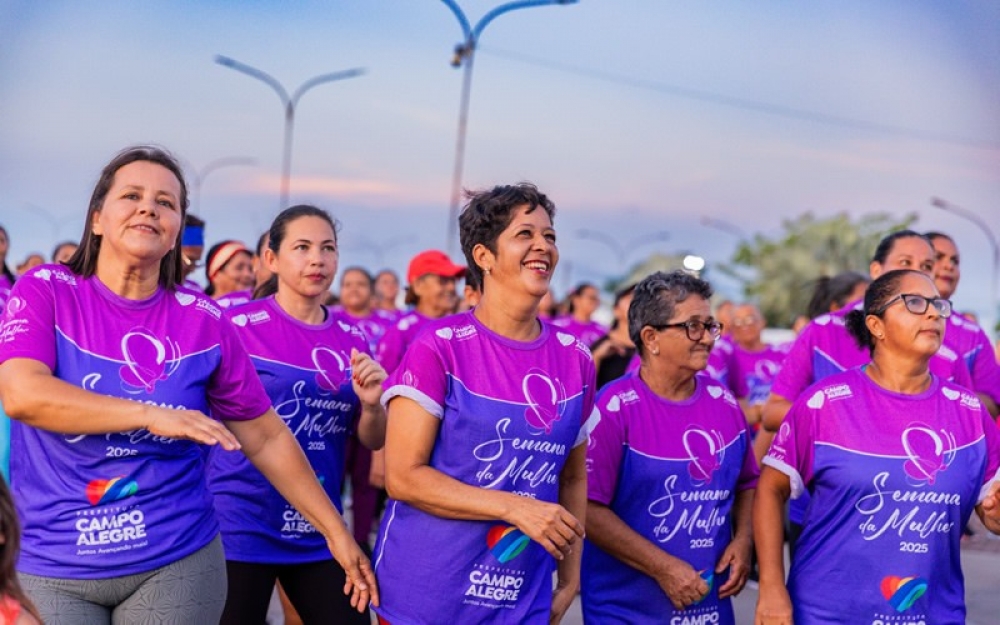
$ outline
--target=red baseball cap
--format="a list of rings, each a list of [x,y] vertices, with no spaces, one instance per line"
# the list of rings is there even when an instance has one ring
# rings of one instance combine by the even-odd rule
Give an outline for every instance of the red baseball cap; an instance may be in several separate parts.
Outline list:
[[[463,277],[467,271],[465,266],[455,264],[444,252],[437,250],[426,250],[415,255],[410,261],[407,272],[407,283],[412,284],[419,278],[425,275],[430,274],[451,278]]]

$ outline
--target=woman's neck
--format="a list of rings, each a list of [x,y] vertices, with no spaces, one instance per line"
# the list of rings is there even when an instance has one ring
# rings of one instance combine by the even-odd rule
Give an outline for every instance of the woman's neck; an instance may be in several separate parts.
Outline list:
[[[343,306],[344,311],[356,318],[361,319],[369,317],[374,310],[370,303],[369,305],[355,306],[351,307]]]
[[[640,368],[640,377],[655,394],[670,401],[683,401],[689,399],[693,394],[696,388],[695,372],[665,366],[644,358]]]
[[[927,358],[908,358],[896,356],[890,359],[876,351],[871,363],[865,368],[865,372],[871,380],[884,389],[901,394],[918,394],[926,390],[930,386],[931,379]]]
[[[510,300],[502,297],[491,297],[488,290],[483,295],[479,303],[472,312],[480,322],[492,331],[502,336],[519,341],[532,341],[540,336],[541,326],[537,315],[540,298],[533,300],[534,305],[526,304],[518,305]]]
[[[572,317],[577,321],[584,324],[590,322],[590,315],[587,314],[579,310],[573,310]]]
[[[105,255],[99,253],[95,270],[95,275],[99,281],[115,294],[126,299],[135,300],[142,300],[151,297],[159,288],[160,263],[150,266],[136,266],[122,265]]]
[[[324,322],[327,315],[321,303],[321,296],[311,297],[305,297],[299,294],[292,292],[288,289],[282,289],[279,282],[279,288],[275,295],[275,301],[289,316],[309,325],[318,325]]]

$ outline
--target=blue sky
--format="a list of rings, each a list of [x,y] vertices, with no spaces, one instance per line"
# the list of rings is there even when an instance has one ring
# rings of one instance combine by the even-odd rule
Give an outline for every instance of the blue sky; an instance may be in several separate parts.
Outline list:
[[[985,236],[970,223],[929,206],[930,196],[941,196],[1000,226],[1000,4],[993,1],[788,2],[584,0],[575,5],[524,9],[501,16],[485,30],[476,59],[465,169],[467,187],[531,179],[556,200],[563,266],[555,285],[620,273],[611,248],[576,235],[583,228],[602,231],[626,246],[648,232],[671,231],[663,250],[700,252],[711,263],[728,260],[738,239],[700,224],[701,216],[725,220],[748,233],[777,234],[782,220],[809,210],[819,215],[920,212],[918,228],[947,230],[957,237],[967,266],[955,303],[989,317],[990,252]],[[0,222],[11,231],[13,263],[36,249],[48,254],[55,239],[78,238],[91,187],[102,165],[120,148],[136,142],[158,142],[181,156],[192,172],[223,156],[252,157],[257,165],[218,169],[204,181],[198,212],[208,219],[208,241],[232,237],[253,241],[277,209],[284,121],[278,98],[264,84],[212,62],[220,53],[269,72],[291,91],[311,76],[354,67],[368,69],[364,77],[318,86],[303,97],[297,110],[291,198],[327,207],[342,221],[342,265],[402,266],[419,249],[444,246],[461,73],[448,64],[461,32],[451,12],[438,0],[93,2],[0,0]],[[459,0],[473,23],[498,1]],[[652,245],[631,250],[630,263],[657,249]],[[720,290],[736,296],[733,285],[719,278]]]

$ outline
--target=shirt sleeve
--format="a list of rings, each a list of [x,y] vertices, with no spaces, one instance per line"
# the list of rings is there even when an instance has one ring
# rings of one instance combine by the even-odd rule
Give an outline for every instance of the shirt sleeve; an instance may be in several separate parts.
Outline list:
[[[825,400],[822,390],[817,389],[809,398],[802,397],[795,401],[781,425],[763,462],[765,466],[772,467],[788,476],[791,483],[791,498],[797,498],[805,492],[806,485],[810,482],[813,476],[814,443],[815,439],[814,422],[814,411],[806,405]]]
[[[26,358],[38,361],[45,365],[52,371],[56,371],[56,342],[55,299],[51,284],[30,273],[16,282],[12,290],[5,310],[0,320],[0,363],[16,358]]]
[[[771,388],[771,392],[790,401],[794,401],[799,395],[813,383],[812,350],[816,325],[812,323],[806,327],[795,341],[784,360]]]
[[[404,333],[400,328],[398,324],[389,327],[386,331],[378,345],[377,352],[377,359],[390,376],[399,366],[405,352],[405,338]]]
[[[986,470],[984,474],[984,481],[978,497],[977,504],[982,502],[995,482],[1000,481],[1000,429],[983,406],[981,410],[982,426],[984,431],[986,446]]]
[[[597,397],[594,413],[597,420],[590,437],[587,456],[588,499],[604,505],[610,505],[615,494],[626,438],[620,401],[613,386]]]
[[[408,347],[400,364],[389,377],[384,385],[385,390],[380,401],[387,407],[391,399],[398,396],[407,397],[415,401],[429,413],[439,419],[443,418],[445,398],[448,390],[447,370],[443,356],[440,352],[433,332],[422,332]]]
[[[207,394],[212,415],[221,420],[252,420],[265,414],[272,405],[261,382],[258,374],[244,346],[231,323],[227,320],[220,320],[218,324],[221,356],[219,365],[208,383]]]
[[[739,491],[747,490],[756,488],[760,473],[760,469],[754,453],[751,432],[741,411],[737,412],[742,422],[746,444],[746,451],[740,473],[738,477],[736,490]]]
[[[591,358],[582,356],[581,361],[583,384],[583,391],[581,415],[581,426],[576,440],[572,446],[575,448],[588,441],[592,426],[590,423],[590,419],[593,414],[595,403],[596,369]]]
[[[975,346],[971,353],[963,355],[968,365],[972,378],[973,390],[988,396],[1000,406],[1000,365],[995,357],[993,348],[988,336],[982,328],[978,328],[975,341]]]

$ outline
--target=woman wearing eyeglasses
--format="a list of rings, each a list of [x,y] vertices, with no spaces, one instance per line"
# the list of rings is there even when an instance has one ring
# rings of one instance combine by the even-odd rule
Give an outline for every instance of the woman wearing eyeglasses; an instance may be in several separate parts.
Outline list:
[[[886,273],[869,286],[862,309],[850,312],[845,321],[853,337],[872,357],[867,365],[832,376],[813,386],[794,403],[765,459],[754,509],[754,529],[760,568],[760,591],[756,623],[900,623],[964,623],[965,605],[959,546],[962,529],[974,509],[991,532],[1000,533],[1000,435],[974,392],[934,375],[928,364],[941,345],[951,302],[940,297],[930,277],[918,271],[900,270]],[[808,490],[813,495],[812,513],[807,517],[786,586],[783,567],[781,517],[785,501]]]
[[[639,370],[605,386],[596,401],[600,419],[592,431],[588,455],[587,543],[584,549],[581,592],[584,618],[587,623],[670,623],[679,622],[734,623],[730,597],[741,591],[749,574],[752,543],[750,519],[758,468],[751,451],[749,429],[736,400],[719,382],[697,373],[705,369],[709,353],[723,328],[712,316],[709,301],[712,291],[708,283],[683,272],[651,274],[636,286],[628,317],[629,331],[642,359]]]

